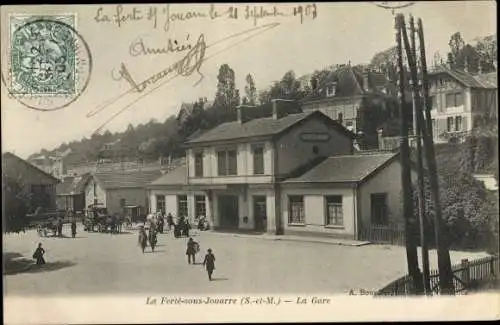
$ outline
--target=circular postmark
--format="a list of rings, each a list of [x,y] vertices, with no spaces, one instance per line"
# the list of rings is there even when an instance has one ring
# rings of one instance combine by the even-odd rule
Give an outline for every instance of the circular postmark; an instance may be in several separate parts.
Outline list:
[[[393,11],[393,12],[398,9],[401,9],[414,5],[414,1],[383,1],[379,2],[374,2],[375,5],[381,8],[387,9]]]
[[[42,111],[52,111],[64,108],[76,101],[85,90],[89,82],[92,68],[92,58],[88,45],[75,28],[63,20],[50,16],[27,19],[16,24],[11,24],[10,41],[7,49],[8,53],[1,53],[7,60],[6,71],[2,71],[2,78],[10,96],[16,99],[25,106]]]

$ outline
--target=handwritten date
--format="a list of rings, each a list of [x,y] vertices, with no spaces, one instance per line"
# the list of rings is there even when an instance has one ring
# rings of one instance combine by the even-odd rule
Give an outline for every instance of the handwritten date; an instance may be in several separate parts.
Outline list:
[[[159,6],[137,7],[118,5],[110,12],[105,11],[104,7],[99,7],[94,17],[95,22],[101,24],[113,24],[119,27],[129,24],[144,21],[149,21],[154,29],[162,28],[165,31],[169,31],[173,24],[196,20],[239,20],[252,20],[255,26],[261,19],[296,17],[300,18],[300,22],[303,23],[305,19],[316,19],[318,12],[316,4],[298,5],[285,7],[275,6],[252,5],[240,6],[230,6],[223,9],[213,4],[204,9],[176,11],[172,8],[170,4]]]

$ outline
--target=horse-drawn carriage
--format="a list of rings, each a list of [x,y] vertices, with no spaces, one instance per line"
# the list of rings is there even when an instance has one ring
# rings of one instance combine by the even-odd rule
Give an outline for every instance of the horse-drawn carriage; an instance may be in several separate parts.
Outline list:
[[[117,215],[110,215],[107,210],[107,208],[100,205],[94,205],[89,207],[87,211],[87,215],[84,221],[84,230],[88,232],[95,232],[120,233],[122,229],[123,218]]]

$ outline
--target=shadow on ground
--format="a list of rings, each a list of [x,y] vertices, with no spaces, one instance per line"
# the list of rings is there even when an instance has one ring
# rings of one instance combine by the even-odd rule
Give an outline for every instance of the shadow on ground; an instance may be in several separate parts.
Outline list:
[[[27,258],[18,253],[6,252],[8,253],[3,253],[3,275],[13,275],[23,273],[36,273],[54,271],[62,269],[76,265],[76,263],[69,261],[64,261],[48,262],[43,265],[36,265],[35,260],[33,259]]]

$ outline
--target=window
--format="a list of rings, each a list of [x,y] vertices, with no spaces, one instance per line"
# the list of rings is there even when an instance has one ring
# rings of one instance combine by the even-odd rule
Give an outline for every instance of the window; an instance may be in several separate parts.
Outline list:
[[[125,198],[121,198],[120,201],[120,207],[125,207],[126,203],[126,199]]]
[[[331,84],[327,86],[326,91],[327,97],[330,97],[335,96],[336,92],[336,86],[335,84]]]
[[[436,121],[435,119],[431,119],[432,126],[432,130],[433,134],[436,134]]]
[[[447,120],[447,130],[448,132],[452,132],[453,130],[454,122],[454,118],[452,117],[448,117]]]
[[[338,115],[338,119],[337,117],[338,122],[342,124],[343,122],[343,113],[339,112]]]
[[[200,152],[195,154],[195,177],[203,177],[203,153]]]
[[[260,174],[264,174],[264,152],[263,147],[259,146],[260,147],[254,147],[253,150],[253,162],[254,174],[258,175]]]
[[[304,201],[303,196],[289,196],[289,224],[304,224],[305,222],[304,205]]]
[[[220,176],[233,175],[237,175],[237,157],[236,150],[229,150],[225,151],[218,151],[218,175]]]
[[[312,151],[314,155],[318,155],[319,154],[319,150],[318,146],[314,145],[312,149]]]
[[[185,216],[183,217],[188,217],[188,210],[187,195],[179,195],[177,196],[178,212],[178,217],[180,217]]]
[[[326,216],[325,224],[328,225],[342,226],[343,224],[342,196],[326,196],[325,200],[326,202]]]
[[[452,93],[446,94],[446,107],[455,107],[463,105],[463,97],[462,93],[458,92],[459,93]]]
[[[455,119],[455,131],[461,131],[462,129],[462,116],[457,116]]]
[[[166,211],[166,205],[165,196],[163,195],[156,195],[156,208],[157,212],[160,212],[165,213]]]
[[[204,195],[198,195],[196,196],[195,197],[195,218],[197,218],[201,216],[206,216],[206,212],[205,197]]]

